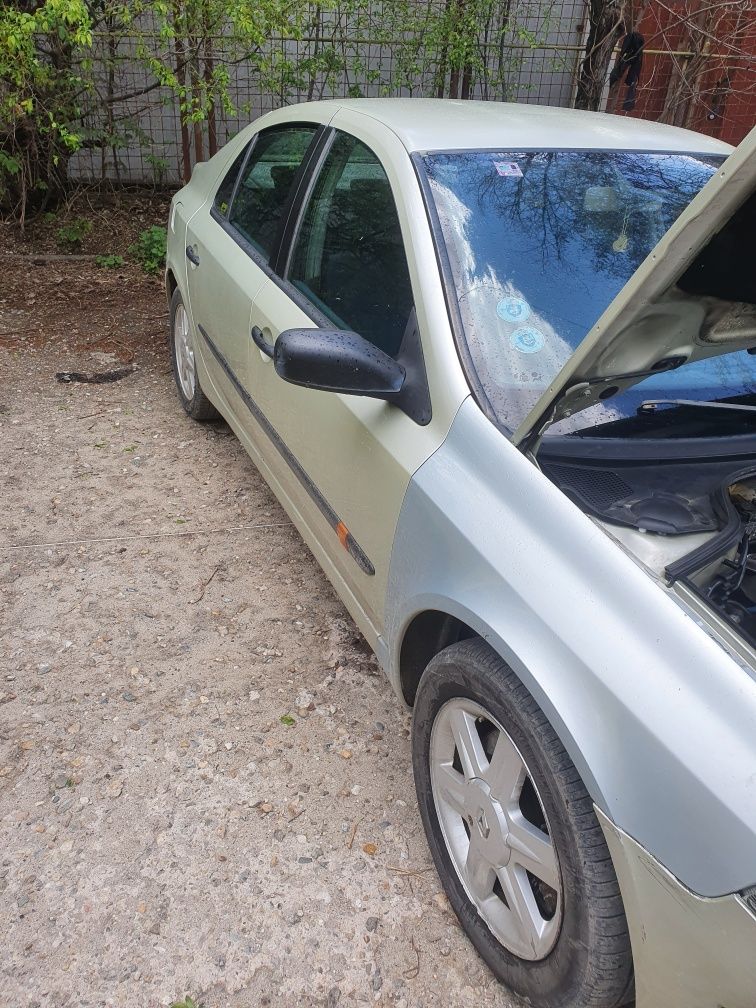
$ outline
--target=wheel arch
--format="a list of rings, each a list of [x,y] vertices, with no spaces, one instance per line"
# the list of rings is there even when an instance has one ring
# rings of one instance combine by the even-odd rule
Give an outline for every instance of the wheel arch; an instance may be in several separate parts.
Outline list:
[[[549,694],[550,675],[544,670],[540,670],[534,655],[518,653],[496,628],[482,616],[455,599],[433,595],[417,599],[410,614],[395,637],[391,651],[393,659],[389,675],[396,691],[408,706],[412,707],[420,679],[429,662],[446,647],[461,640],[477,637],[484,639],[514,673],[537,702],[578,770],[593,800],[601,807],[608,805],[599,785],[583,755],[581,746],[569,724],[565,722]]]
[[[420,680],[425,669],[431,660],[441,651],[452,644],[478,635],[474,629],[461,619],[445,611],[438,609],[426,609],[414,615],[403,632],[399,649],[399,680],[402,696],[409,707],[413,706]]]
[[[178,286],[178,283],[172,268],[170,266],[166,268],[165,275],[165,289],[167,301],[169,306],[174,293]]]

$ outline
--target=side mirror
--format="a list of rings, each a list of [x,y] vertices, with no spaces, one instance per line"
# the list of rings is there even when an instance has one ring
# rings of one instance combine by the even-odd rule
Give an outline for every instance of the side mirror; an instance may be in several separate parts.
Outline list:
[[[353,331],[312,328],[285,330],[276,340],[273,357],[275,370],[280,377],[293,384],[308,388],[393,401],[397,400],[403,389],[406,375],[405,368],[378,348]]]

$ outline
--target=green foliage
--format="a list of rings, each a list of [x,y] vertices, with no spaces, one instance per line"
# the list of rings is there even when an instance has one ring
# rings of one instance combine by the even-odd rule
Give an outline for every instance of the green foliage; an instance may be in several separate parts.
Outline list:
[[[121,255],[113,254],[97,255],[94,262],[98,267],[106,269],[114,269],[119,268],[125,265],[125,260]],[[128,451],[132,449],[124,449]]]
[[[0,203],[16,212],[22,220],[28,204],[45,201],[64,185],[67,160],[81,144],[81,135],[77,130],[81,93],[86,86],[72,60],[73,51],[92,45],[92,21],[87,0],[50,0],[16,3],[4,1],[0,3],[0,163]]]
[[[169,101],[179,108],[185,143],[194,142],[194,159],[206,157],[215,117],[242,117],[249,111],[234,104],[235,69],[242,64],[260,92],[270,94],[273,105],[341,93],[356,96],[372,93],[468,97],[476,87],[487,98],[509,98],[509,81],[520,69],[523,48],[539,43],[529,25],[537,24],[540,37],[549,31],[550,0],[329,0],[114,0],[0,0],[0,204],[22,223],[28,210],[43,210],[55,203],[66,189],[68,161],[75,152],[92,150],[119,175],[120,151],[136,143],[143,145],[157,185],[164,183],[169,164],[151,148],[152,139],[142,131],[134,105]],[[140,84],[131,90],[120,83],[125,54],[138,65]],[[390,75],[375,62],[375,47],[391,49]]]
[[[21,164],[18,158],[10,155],[0,150],[0,181],[4,178],[11,179],[17,177],[21,170]]]
[[[153,171],[154,180],[155,186],[161,186],[164,182],[166,174],[168,170],[168,163],[166,159],[157,156],[153,154],[147,154],[144,159],[146,163],[150,165]]]
[[[171,1004],[170,1008],[203,1008],[203,1006],[196,1001],[191,996],[187,995],[181,1000],[174,1002]]]
[[[57,230],[56,239],[59,247],[75,250],[80,248],[84,238],[88,236],[92,229],[92,222],[84,218],[77,218],[63,225]]]
[[[294,718],[287,714],[281,716],[279,720],[283,725],[288,726],[292,726],[296,723]]]
[[[143,268],[146,273],[153,275],[158,273],[164,265],[166,252],[167,232],[165,226],[153,225],[141,232],[135,244],[129,247],[129,252]]]

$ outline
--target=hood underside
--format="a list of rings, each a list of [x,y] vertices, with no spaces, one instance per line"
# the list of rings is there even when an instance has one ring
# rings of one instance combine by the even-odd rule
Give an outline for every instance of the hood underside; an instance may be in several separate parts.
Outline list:
[[[599,403],[657,373],[681,367],[688,363],[756,347],[756,282],[752,246],[756,239],[756,133],[754,129],[681,215],[599,319],[515,432],[513,442],[524,450],[535,451],[545,430],[552,424]]]

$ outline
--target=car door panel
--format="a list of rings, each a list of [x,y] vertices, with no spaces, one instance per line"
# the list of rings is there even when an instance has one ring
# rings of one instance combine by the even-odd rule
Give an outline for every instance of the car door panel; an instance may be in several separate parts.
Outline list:
[[[298,463],[293,468],[275,450],[267,449],[269,465],[321,544],[330,563],[349,588],[358,606],[369,616],[376,633],[380,633],[391,549],[400,507],[411,476],[441,442],[440,424],[419,425],[396,407],[379,400],[319,391],[286,384],[275,372],[271,359],[255,347],[250,350],[250,371],[253,394],[263,412]],[[272,342],[285,329],[314,327],[316,318],[322,325],[338,325],[338,315],[323,319],[318,298],[320,290],[333,301],[335,289],[354,267],[349,246],[359,244],[362,235],[347,233],[333,257],[328,276],[319,277],[317,292],[300,283],[299,289],[270,277],[257,294],[251,319]],[[361,273],[351,315],[358,304],[361,329],[377,325],[382,295],[376,276],[367,281]],[[366,165],[360,163],[352,173],[366,194],[370,188]],[[365,214],[365,229],[373,228],[375,215]],[[402,302],[402,313],[411,308],[411,291]],[[328,156],[321,171],[330,170]],[[371,271],[372,263],[365,261],[365,271]],[[345,219],[338,227],[356,223]],[[395,336],[387,336],[388,343],[396,343]],[[372,231],[373,241],[383,240]],[[372,341],[378,345],[377,328]]]
[[[212,351],[209,342],[219,350],[233,373],[246,389],[248,382],[248,351],[250,319],[253,300],[267,279],[264,270],[241,250],[236,240],[209,214],[200,214],[189,223],[187,230],[187,245],[196,251],[199,261],[198,265],[188,260],[187,271],[193,318],[198,331],[195,344],[203,362],[215,385],[223,390],[225,400],[230,398],[229,377]]]
[[[382,590],[386,586],[382,560],[374,561],[385,553],[387,540],[393,533],[395,502],[400,502],[417,454],[410,446],[405,423],[413,424],[403,413],[383,401],[340,395],[288,385],[275,372],[271,360],[254,350],[259,359],[255,392],[261,407],[298,463],[294,466],[284,459],[271,458],[271,464],[292,498],[299,501],[323,540],[332,560],[365,606],[374,589],[364,580],[377,578]],[[293,303],[287,293],[273,280],[268,280],[258,295],[254,308],[254,321],[275,338],[283,329],[312,327],[312,319]],[[381,475],[369,496],[363,490],[377,470]]]
[[[187,280],[199,356],[214,388],[223,399],[224,411],[233,413],[243,423],[249,418],[239,402],[238,389],[249,391],[249,362],[250,320],[252,304],[270,271],[268,263],[274,255],[294,181],[318,129],[317,124],[291,124],[265,129],[250,140],[247,154],[242,150],[216,192],[212,207],[206,206],[188,222],[186,240]]]
[[[374,624],[354,595],[351,587],[340,570],[333,562],[330,552],[324,547],[322,530],[313,519],[313,501],[306,488],[307,480],[302,472],[302,478],[293,478],[292,467],[293,454],[280,451],[284,442],[274,436],[272,427],[263,421],[248,392],[237,387],[234,399],[237,408],[225,415],[232,429],[311,551],[315,559],[330,581],[373,650],[379,651],[378,634]]]

